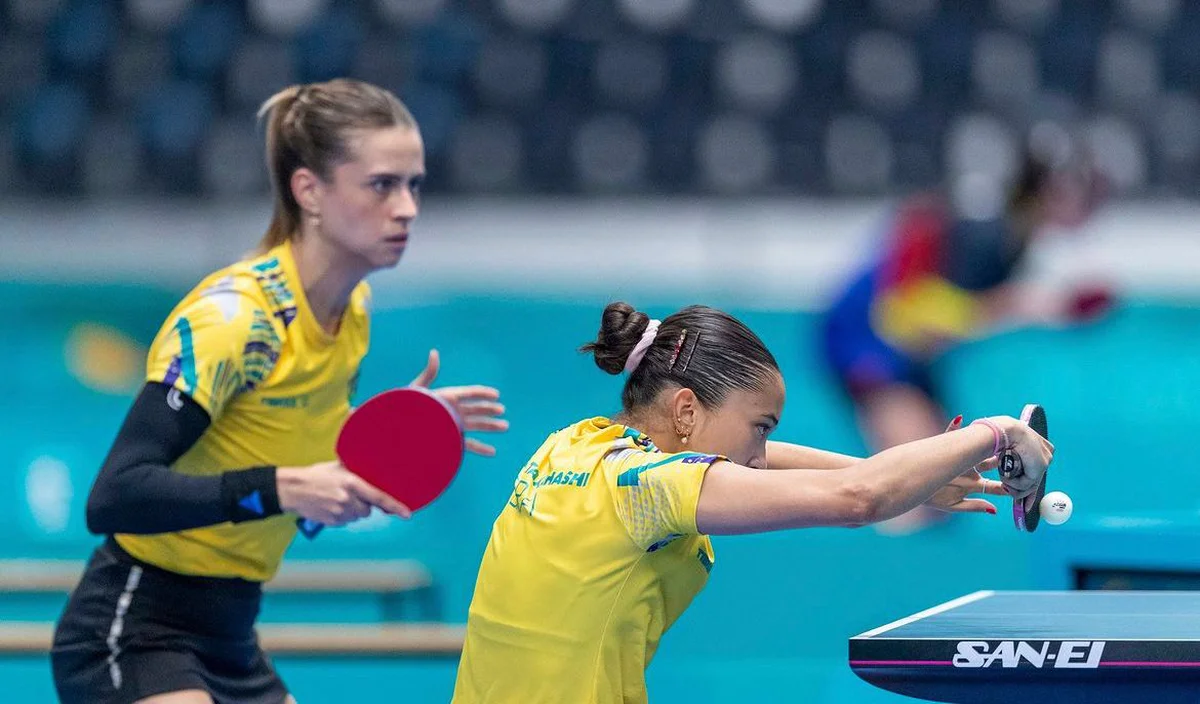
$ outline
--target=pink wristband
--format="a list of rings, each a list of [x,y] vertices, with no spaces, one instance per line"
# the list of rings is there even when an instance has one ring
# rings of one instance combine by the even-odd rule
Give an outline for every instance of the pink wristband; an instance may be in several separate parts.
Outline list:
[[[985,418],[974,420],[971,424],[981,424],[986,426],[991,429],[994,437],[994,448],[993,455],[997,456],[1004,450],[1010,448],[1006,432],[994,422]]]

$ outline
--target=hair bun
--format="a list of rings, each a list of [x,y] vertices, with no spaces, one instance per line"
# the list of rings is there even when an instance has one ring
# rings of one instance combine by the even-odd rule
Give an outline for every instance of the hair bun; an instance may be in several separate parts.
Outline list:
[[[615,302],[608,305],[603,312],[599,331],[596,340],[582,346],[579,351],[592,353],[598,367],[607,373],[615,375],[621,374],[629,357],[650,323],[650,317],[624,302]]]

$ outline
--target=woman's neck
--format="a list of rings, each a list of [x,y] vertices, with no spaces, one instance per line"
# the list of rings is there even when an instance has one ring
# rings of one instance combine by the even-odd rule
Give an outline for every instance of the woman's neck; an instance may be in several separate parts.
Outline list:
[[[310,234],[299,234],[290,244],[303,291],[310,307],[319,325],[330,334],[336,334],[353,290],[368,272],[350,262],[344,252],[332,246],[320,237]]]

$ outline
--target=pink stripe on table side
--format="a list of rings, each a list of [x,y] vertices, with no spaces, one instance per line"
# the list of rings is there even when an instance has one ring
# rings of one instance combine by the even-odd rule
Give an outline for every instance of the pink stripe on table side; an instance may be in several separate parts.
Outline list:
[[[848,663],[852,666],[952,666],[952,661],[914,660],[853,660]],[[1118,667],[1122,666],[1127,667],[1200,667],[1200,662],[1129,661],[1099,662],[1099,666]]]
[[[952,661],[914,660],[850,660],[850,666],[861,665],[865,666],[880,665],[893,665],[897,666],[916,665],[925,665],[948,666],[952,665]]]
[[[1101,666],[1120,666],[1143,667],[1200,667],[1200,662],[1191,661],[1186,662],[1148,661],[1103,661],[1098,664]]]

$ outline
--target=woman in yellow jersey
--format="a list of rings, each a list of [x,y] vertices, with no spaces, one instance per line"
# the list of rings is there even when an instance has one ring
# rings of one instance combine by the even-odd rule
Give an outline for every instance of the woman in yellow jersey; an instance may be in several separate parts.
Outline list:
[[[206,277],[171,313],[151,346],[146,384],[130,410],[93,487],[86,511],[90,531],[109,537],[93,555],[57,626],[51,657],[56,688],[65,704],[211,704],[218,702],[277,704],[294,701],[259,647],[254,629],[263,583],[274,574],[302,516],[335,526],[366,517],[374,507],[404,517],[410,511],[335,462],[335,438],[349,411],[360,363],[368,349],[370,294],[364,276],[399,263],[418,209],[424,162],[422,139],[411,113],[389,92],[358,81],[337,80],[285,89],[266,101],[259,115],[266,118],[266,152],[275,194],[275,212],[259,254]],[[472,430],[505,430],[496,389],[474,386],[439,389]],[[429,365],[414,383],[429,384],[437,372],[437,355],[431,352]],[[490,455],[493,449],[472,438],[468,449]]]
[[[891,518],[927,501],[945,510],[996,512],[987,500],[967,497],[973,493],[1028,495],[1051,460],[1054,448],[1019,421],[1009,417],[983,418],[966,428],[892,448],[863,460],[768,439],[783,412],[784,384],[774,358],[755,334],[733,317],[708,307],[688,307],[658,322],[620,302],[605,309],[597,341],[584,346],[607,373],[628,372],[619,415],[586,419],[551,434],[520,472],[509,501],[494,524],[477,579],[454,696],[455,704],[520,702],[524,704],[646,702],[645,671],[663,635],[704,585],[716,559],[708,536],[819,526],[857,526]],[[981,478],[974,468],[1009,447],[1024,461],[1025,474],[1005,485]]]

